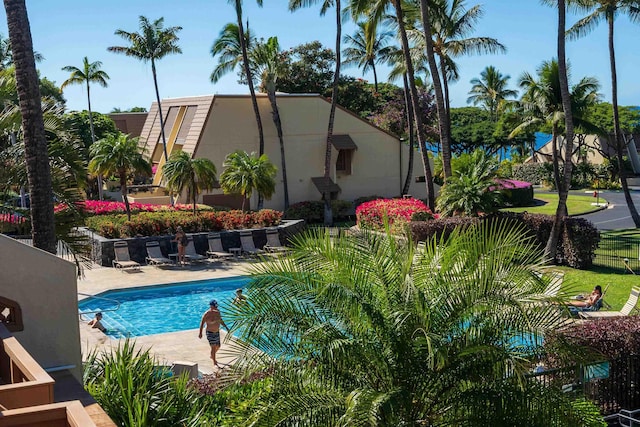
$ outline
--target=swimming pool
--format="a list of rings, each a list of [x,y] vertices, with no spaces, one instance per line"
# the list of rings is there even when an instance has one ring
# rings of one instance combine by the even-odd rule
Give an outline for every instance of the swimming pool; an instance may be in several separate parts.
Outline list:
[[[236,289],[245,286],[250,279],[247,277],[239,276],[229,278],[151,286],[108,291],[83,300],[78,303],[80,313],[103,311],[103,325],[107,328],[107,335],[115,339],[129,336],[133,337],[195,329],[199,327],[202,314],[209,308],[209,301],[215,299],[221,304],[232,301]],[[93,317],[92,313],[84,317]]]

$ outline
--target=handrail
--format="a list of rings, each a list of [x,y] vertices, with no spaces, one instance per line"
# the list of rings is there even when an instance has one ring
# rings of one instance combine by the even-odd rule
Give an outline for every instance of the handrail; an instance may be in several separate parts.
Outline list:
[[[78,292],[78,295],[86,296],[89,297],[117,303],[115,308],[97,310],[93,311],[87,311],[79,312],[79,317],[82,321],[82,315],[95,314],[101,312],[113,312],[117,311],[120,307],[121,303],[116,299],[98,296],[85,293]]]

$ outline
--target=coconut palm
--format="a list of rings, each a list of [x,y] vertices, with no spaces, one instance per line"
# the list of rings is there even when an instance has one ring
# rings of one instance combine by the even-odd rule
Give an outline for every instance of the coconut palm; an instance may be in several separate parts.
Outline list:
[[[242,49],[241,45],[240,32],[237,24],[233,23],[227,23],[220,32],[217,39],[215,39],[211,48],[210,52],[213,57],[218,59],[218,63],[210,75],[210,79],[212,83],[216,83],[226,74],[235,70],[242,62]],[[249,28],[245,28],[244,34],[248,51],[251,51],[256,43],[256,38],[250,33]]]
[[[254,191],[265,198],[269,200],[275,191],[275,180],[276,170],[275,166],[271,163],[266,155],[259,156],[254,153],[249,154],[244,151],[238,150],[226,156],[223,166],[225,169],[220,176],[220,185],[225,193],[238,194],[243,195],[242,210],[244,210],[244,204],[246,199],[250,198]]]
[[[9,38],[4,38],[0,33],[0,70],[8,69],[14,65],[13,55]],[[38,63],[45,59],[42,54],[33,51],[35,62]]]
[[[183,52],[177,43],[179,39],[177,33],[183,28],[178,26],[164,28],[164,19],[162,17],[151,22],[144,16],[139,16],[140,33],[130,32],[119,29],[114,33],[129,42],[129,46],[112,46],[107,48],[107,50],[115,53],[119,53],[136,58],[144,62],[150,62],[151,66],[158,109],[165,162],[168,157],[162,109],[157,80],[156,63],[159,60],[170,54],[178,54]],[[173,206],[173,199],[171,196],[171,203]]]
[[[109,135],[93,144],[90,149],[91,159],[89,163],[89,171],[95,174],[119,176],[122,198],[125,204],[128,219],[131,219],[130,207],[127,195],[127,182],[132,175],[137,175],[152,176],[151,166],[144,157],[141,149],[138,145],[138,138],[130,138],[129,135],[121,133],[117,135]]]
[[[32,224],[32,237],[34,246],[52,253],[56,253],[56,246],[52,183],[51,175],[39,86],[39,81],[35,65],[32,40],[25,2],[24,0],[4,0],[7,22],[15,69],[16,81],[22,121],[23,138],[25,146],[25,154],[30,194],[30,209]]]
[[[289,206],[289,196],[283,133],[281,120],[276,95],[277,79],[285,73],[285,65],[283,61],[277,37],[270,37],[266,43],[259,43],[251,52],[252,64],[256,69],[255,75],[261,77],[261,85],[267,93],[272,109],[272,117],[278,136],[280,148],[281,168],[283,178],[284,204],[285,211]]]
[[[578,21],[568,32],[569,38],[578,38],[592,31],[602,20],[606,20],[608,28],[608,36],[609,58],[611,74],[612,101],[614,132],[613,136],[620,175],[620,179],[628,208],[636,228],[640,227],[640,215],[635,206],[628,187],[623,159],[624,144],[622,138],[618,108],[617,79],[616,64],[614,44],[614,25],[616,16],[621,13],[627,15],[633,23],[640,22],[640,1],[636,0],[587,0],[577,5],[586,11],[590,11],[589,15]],[[637,149],[633,145],[629,149]]]
[[[332,238],[327,231],[315,231],[297,239],[289,258],[272,260],[253,267],[253,277],[246,290],[250,304],[230,306],[226,315],[235,322],[232,330],[240,339],[230,344],[240,356],[235,368],[246,373],[270,367],[269,393],[245,425],[275,426],[304,425],[324,426],[549,425],[581,425],[564,394],[527,377],[534,355],[525,343],[533,343],[563,320],[560,312],[551,304],[540,303],[545,285],[535,272],[541,253],[520,227],[511,228],[508,223],[484,223],[465,232],[456,232],[442,245],[430,240],[419,251],[412,243],[388,234],[363,232],[353,236]]]
[[[358,29],[354,35],[346,35],[342,41],[351,46],[343,50],[343,66],[350,66],[355,65],[359,68],[362,68],[363,75],[369,71],[373,71],[374,81],[374,90],[378,93],[378,79],[377,75],[376,64],[380,63],[387,55],[389,48],[387,45],[389,39],[393,34],[389,31],[378,32],[378,23],[374,21],[357,22]]]
[[[90,83],[96,83],[103,87],[107,87],[107,81],[109,77],[107,73],[100,69],[102,65],[101,61],[90,62],[86,56],[83,58],[83,66],[80,68],[73,66],[65,66],[61,70],[71,72],[71,76],[60,86],[61,92],[67,86],[75,84],[86,84],[89,118],[92,145],[95,142],[95,133],[91,106],[90,89]],[[99,192],[99,199],[103,200],[102,178],[99,176],[98,188]]]
[[[508,80],[510,79],[510,75],[504,75],[493,66],[487,66],[481,73],[479,78],[474,78],[469,82],[473,85],[469,93],[470,95],[466,102],[475,105],[481,105],[485,110],[489,111],[493,121],[497,121],[498,113],[505,100],[508,98],[516,97],[518,92],[515,90],[507,89]]]
[[[334,78],[332,89],[331,101],[325,148],[325,157],[323,174],[324,178],[330,179],[332,163],[331,160],[333,132],[338,93],[338,88],[340,76],[341,59],[342,13],[341,0],[289,0],[289,9],[293,11],[319,3],[321,4],[320,10],[320,14],[324,15],[330,7],[335,7],[336,15],[335,63]],[[323,194],[324,208],[324,224],[328,226],[332,224],[333,218],[330,193],[326,192]]]
[[[185,188],[187,191],[187,200],[193,200],[193,213],[196,214],[196,206],[198,193],[205,190],[214,188],[217,182],[215,165],[208,158],[197,158],[193,159],[187,152],[180,151],[171,155],[170,159],[163,166],[163,176],[169,189],[178,193],[182,193]]]

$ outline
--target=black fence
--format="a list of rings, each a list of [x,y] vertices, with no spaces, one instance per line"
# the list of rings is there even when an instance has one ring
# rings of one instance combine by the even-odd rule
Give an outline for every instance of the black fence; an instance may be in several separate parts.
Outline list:
[[[621,273],[636,274],[640,274],[640,245],[638,237],[601,235],[601,239],[598,248],[595,252],[594,266],[608,268]]]

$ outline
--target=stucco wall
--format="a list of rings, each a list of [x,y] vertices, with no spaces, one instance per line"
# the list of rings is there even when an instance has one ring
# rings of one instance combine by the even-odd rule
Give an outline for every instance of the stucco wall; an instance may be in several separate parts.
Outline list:
[[[359,197],[373,195],[391,197],[400,195],[408,164],[408,147],[396,138],[338,108],[335,119],[334,134],[349,134],[359,148],[352,155],[352,175],[336,174],[335,167],[338,151],[332,150],[332,179],[343,189],[338,198],[346,200],[353,200]],[[290,203],[308,200],[320,200],[320,194],[311,181],[311,177],[322,176],[326,135],[330,104],[318,96],[282,96],[277,99],[284,131],[284,141]],[[215,96],[212,110],[195,153],[195,157],[205,157],[212,160],[220,173],[224,170],[222,164],[226,155],[238,149],[249,152],[258,151],[259,143],[255,119],[249,97]],[[272,199],[264,202],[266,208],[283,209],[284,201],[279,142],[271,116],[271,108],[266,97],[258,97],[265,138],[265,152],[278,169],[276,193]],[[415,197],[422,198],[426,197],[425,185],[413,181],[410,192]],[[420,154],[416,152],[413,177],[423,175]],[[255,194],[251,206],[256,206]]]
[[[71,372],[81,382],[82,376],[80,339],[77,306],[77,294],[76,269],[74,264],[43,251],[26,245],[0,234],[0,295],[15,301],[20,305],[22,311],[24,330],[13,334],[22,345],[43,368],[47,368],[66,365],[75,365]]]

